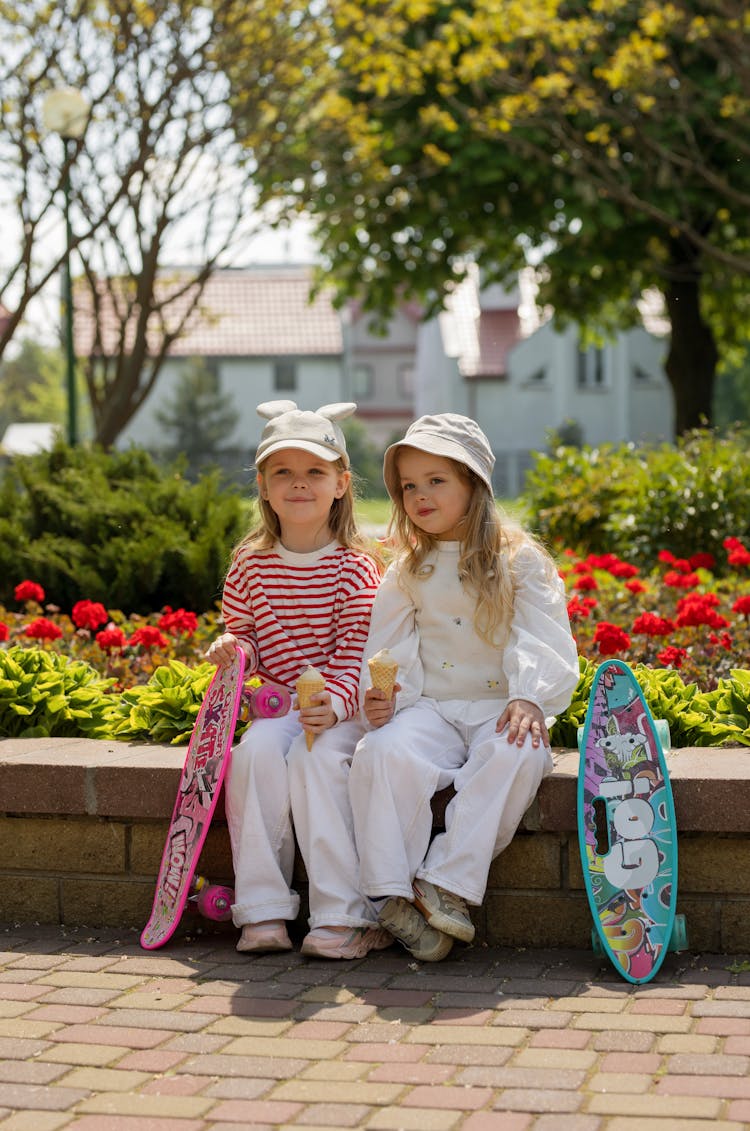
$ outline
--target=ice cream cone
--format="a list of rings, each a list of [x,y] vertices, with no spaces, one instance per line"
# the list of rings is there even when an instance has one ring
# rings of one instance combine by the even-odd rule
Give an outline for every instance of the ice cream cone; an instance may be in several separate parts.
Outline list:
[[[393,690],[398,670],[398,664],[387,649],[382,649],[368,660],[368,664],[373,687],[382,690],[390,700],[393,695]]]
[[[300,676],[295,684],[300,708],[310,707],[314,695],[325,689],[325,680],[321,673],[310,665]],[[316,733],[305,729],[307,749],[311,750]]]

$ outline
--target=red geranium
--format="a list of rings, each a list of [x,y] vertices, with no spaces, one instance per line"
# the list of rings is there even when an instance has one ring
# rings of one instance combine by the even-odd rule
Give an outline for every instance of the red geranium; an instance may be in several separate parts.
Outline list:
[[[590,591],[598,589],[598,584],[595,578],[590,574],[585,574],[578,577],[571,587],[574,589],[580,591]]]
[[[623,586],[633,594],[637,594],[647,592],[648,586],[639,580],[631,580],[624,583],[626,584]]]
[[[113,626],[102,630],[96,634],[95,639],[96,642],[102,650],[107,652],[125,647],[126,639],[124,632],[118,627]]]
[[[24,634],[32,639],[51,640],[60,638],[63,634],[62,629],[58,626],[44,617],[40,617],[30,623],[24,630]]]
[[[715,565],[715,557],[711,553],[705,552],[698,552],[690,557],[689,562],[691,569],[697,569],[702,568],[711,572]]]
[[[669,636],[674,631],[675,627],[674,623],[668,618],[661,617],[653,613],[647,612],[638,616],[635,620],[632,626],[632,632],[636,634],[641,634],[649,636]]]
[[[671,667],[677,669],[681,668],[684,659],[687,655],[687,649],[672,646],[668,646],[657,655],[658,661],[665,667]]]
[[[0,622],[0,642],[4,642],[8,640],[9,636],[9,630],[8,625],[3,622]]]
[[[45,592],[41,585],[29,580],[25,580],[16,586],[14,592],[15,600],[19,602],[34,601],[41,604],[45,598]]]
[[[568,602],[567,609],[570,620],[578,618],[587,618],[591,610],[596,607],[598,603],[595,598],[588,597],[580,598],[576,595]]]
[[[608,622],[601,621],[596,628],[593,640],[602,656],[614,655],[627,650],[631,645],[630,637],[621,628]]]
[[[165,648],[169,646],[167,640],[156,626],[145,625],[135,631],[130,638],[128,642],[130,646],[135,646],[139,645],[144,648],[149,649],[156,647]]]
[[[743,547],[730,552],[727,559],[729,564],[735,567],[747,566],[750,565],[750,551],[749,551]]]
[[[636,576],[639,572],[638,567],[629,563],[622,561],[618,561],[608,570],[615,578],[631,578]]]
[[[181,635],[191,635],[196,631],[198,623],[196,614],[183,608],[174,611],[167,605],[163,614],[158,621],[158,627],[174,636]]]
[[[730,622],[714,610],[719,603],[719,598],[714,594],[693,594],[687,595],[679,600],[677,605],[678,613],[675,624],[679,627],[706,625],[713,628],[726,628]]]
[[[731,651],[733,644],[733,640],[731,636],[728,632],[723,632],[720,637],[714,633],[709,633],[709,642],[713,645],[718,645],[722,647],[727,651]]]
[[[72,619],[77,628],[87,628],[93,630],[107,622],[108,618],[107,612],[102,604],[88,600],[80,600],[74,604],[71,615]]]
[[[740,615],[750,618],[750,595],[745,595],[738,598],[732,606],[732,611]]]
[[[696,588],[700,583],[700,577],[695,573],[686,573],[676,569],[665,573],[663,580],[665,585],[675,588]]]

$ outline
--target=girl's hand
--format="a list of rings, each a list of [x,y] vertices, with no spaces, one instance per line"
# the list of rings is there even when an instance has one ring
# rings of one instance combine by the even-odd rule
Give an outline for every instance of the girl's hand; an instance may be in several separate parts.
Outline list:
[[[236,637],[231,633],[227,632],[218,637],[210,646],[206,653],[206,659],[214,663],[219,667],[226,667],[232,664],[236,653],[236,649],[238,642]]]
[[[402,689],[400,684],[395,683],[392,699],[387,699],[384,691],[371,687],[366,690],[363,705],[364,713],[371,727],[378,728],[389,722],[395,711],[395,694]]]
[[[515,741],[519,747],[523,745],[528,733],[531,733],[532,745],[538,747],[542,742],[545,746],[550,747],[549,735],[543,715],[539,707],[528,701],[519,699],[510,701],[498,720],[495,732],[500,733],[508,726],[508,742],[512,745]]]
[[[304,730],[308,730],[317,734],[334,726],[338,720],[331,703],[331,697],[328,691],[324,690],[312,696],[313,704],[303,709],[299,709],[299,701],[297,697],[294,698],[293,709],[299,710],[299,718]]]

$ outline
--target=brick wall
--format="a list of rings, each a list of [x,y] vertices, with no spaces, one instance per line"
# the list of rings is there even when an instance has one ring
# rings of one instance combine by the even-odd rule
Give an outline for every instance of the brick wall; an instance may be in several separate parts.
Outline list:
[[[69,925],[142,927],[149,915],[154,886],[186,748],[99,743],[74,739],[5,740],[0,742],[0,922],[64,923]],[[678,910],[687,916],[692,950],[735,953],[747,952],[746,924],[750,915],[750,749],[673,750],[669,759],[680,837]],[[495,945],[589,946],[591,922],[585,895],[576,834],[576,780],[578,757],[574,751],[559,751],[554,773],[546,779],[512,844],[493,864],[484,905],[474,912],[479,941]],[[217,881],[231,883],[233,869],[221,803],[201,857],[200,871]],[[304,870],[298,866],[297,882],[304,892]],[[441,819],[440,798],[435,805],[437,824]]]

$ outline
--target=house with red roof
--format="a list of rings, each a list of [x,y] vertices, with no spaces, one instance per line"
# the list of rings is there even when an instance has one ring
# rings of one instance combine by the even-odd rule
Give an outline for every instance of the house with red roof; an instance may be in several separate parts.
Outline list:
[[[187,365],[197,357],[217,374],[220,393],[230,397],[235,413],[235,426],[225,441],[229,460],[246,467],[263,428],[255,405],[271,399],[293,399],[302,409],[342,400],[355,400],[371,441],[381,448],[403,432],[416,415],[447,411],[461,412],[480,421],[497,456],[496,479],[498,494],[512,496],[519,491],[534,451],[548,447],[551,434],[561,432],[593,445],[609,441],[653,442],[673,437],[672,395],[662,368],[663,339],[642,329],[626,332],[599,348],[583,346],[576,326],[560,332],[541,318],[524,278],[513,291],[494,285],[482,289],[478,272],[471,268],[437,317],[425,321],[418,304],[404,304],[392,318],[384,335],[373,332],[368,314],[355,302],[337,310],[326,288],[311,297],[311,266],[263,266],[218,271],[211,277],[182,334],[174,342],[154,388],[120,436],[119,445],[135,443],[157,450],[165,444],[157,413],[170,401]],[[100,321],[98,334],[82,303],[76,307],[76,355],[89,356],[118,350],[119,324]]]

